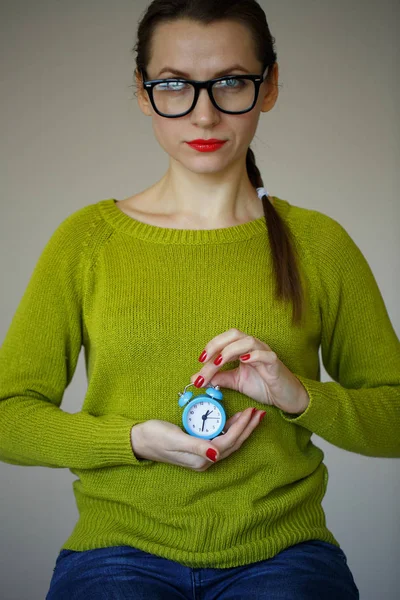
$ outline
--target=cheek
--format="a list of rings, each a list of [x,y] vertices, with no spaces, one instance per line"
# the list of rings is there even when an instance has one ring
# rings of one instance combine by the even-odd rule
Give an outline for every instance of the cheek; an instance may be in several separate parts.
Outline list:
[[[260,115],[260,112],[254,106],[254,109],[248,113],[241,115],[237,115],[237,120],[235,125],[232,125],[232,130],[235,130],[235,135],[240,143],[241,146],[246,146],[248,147],[251,143],[256,132]]]
[[[184,142],[185,139],[184,134],[185,129],[182,123],[179,123],[180,119],[167,119],[157,115],[152,118],[152,123],[154,134],[159,144],[167,153],[172,155],[178,151],[185,145]]]

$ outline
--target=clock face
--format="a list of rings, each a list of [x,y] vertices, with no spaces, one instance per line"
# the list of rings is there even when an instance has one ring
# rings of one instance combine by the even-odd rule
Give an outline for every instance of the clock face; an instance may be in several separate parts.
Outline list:
[[[201,437],[201,436],[208,437],[216,433],[221,428],[221,424],[223,421],[223,416],[219,408],[212,402],[205,400],[196,403],[189,407],[186,416],[186,425],[192,434]]]

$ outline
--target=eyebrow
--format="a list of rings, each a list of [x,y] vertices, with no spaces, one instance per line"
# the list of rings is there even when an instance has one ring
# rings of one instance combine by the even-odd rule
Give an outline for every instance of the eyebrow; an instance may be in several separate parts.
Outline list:
[[[214,77],[218,77],[230,73],[235,70],[240,70],[246,73],[250,73],[247,69],[242,66],[236,63],[235,65],[217,72]],[[184,72],[167,66],[162,69],[155,78],[159,78],[162,73],[166,72],[170,72],[181,77],[190,78],[189,74]]]

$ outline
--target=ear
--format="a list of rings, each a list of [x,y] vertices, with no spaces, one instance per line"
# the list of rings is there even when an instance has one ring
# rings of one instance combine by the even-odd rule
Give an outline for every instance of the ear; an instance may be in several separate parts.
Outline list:
[[[147,116],[152,116],[152,108],[150,100],[148,95],[143,86],[143,80],[141,75],[137,69],[135,69],[136,93],[137,98],[139,106],[143,113]]]
[[[272,69],[269,70],[266,80],[263,83],[260,88],[260,94],[264,93],[263,101],[261,107],[261,112],[267,112],[271,110],[274,106],[277,100],[279,92],[278,84],[279,76],[279,67],[277,62],[275,62]]]

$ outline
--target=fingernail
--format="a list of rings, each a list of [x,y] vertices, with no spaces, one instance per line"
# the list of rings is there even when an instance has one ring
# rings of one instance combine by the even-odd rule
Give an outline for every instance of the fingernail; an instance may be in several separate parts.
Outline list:
[[[218,365],[222,362],[223,358],[221,354],[220,353],[214,361],[214,364],[217,365]]]
[[[198,361],[203,362],[206,360],[207,354],[205,350],[203,350],[203,351],[198,359]]]
[[[253,408],[251,416],[255,415],[254,414],[257,410],[257,408]]]
[[[204,381],[204,377],[200,376],[199,375],[194,383],[195,386],[197,387],[201,387],[201,386]]]
[[[206,453],[206,456],[211,460],[214,462],[216,462],[216,458],[217,454],[215,450],[211,448],[209,448]]]
[[[247,354],[240,356],[240,359],[246,361],[244,360],[248,360],[250,358],[250,354]]]
[[[266,411],[263,411],[260,417],[259,423],[260,422],[261,422],[264,417],[265,417]]]

